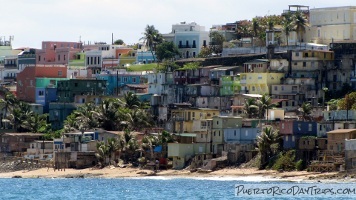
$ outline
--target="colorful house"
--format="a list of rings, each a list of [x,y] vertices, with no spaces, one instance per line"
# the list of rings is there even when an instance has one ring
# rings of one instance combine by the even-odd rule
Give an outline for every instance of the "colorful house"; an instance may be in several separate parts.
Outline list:
[[[120,95],[127,85],[130,86],[130,85],[134,87],[134,85],[139,86],[145,83],[146,83],[147,77],[146,79],[146,74],[143,72],[137,72],[117,71],[112,71],[106,70],[99,74],[97,74],[96,78],[100,80],[105,80],[107,81],[106,90],[106,94],[109,95]],[[147,88],[143,86],[142,86],[139,88]]]
[[[211,128],[212,140],[212,152],[215,154],[221,155],[224,150],[224,142],[225,144],[224,133],[225,129],[232,129],[240,127],[242,127],[242,119],[241,117],[231,116],[214,116],[213,119]]]
[[[274,84],[278,84],[280,83],[282,78],[284,78],[285,74],[283,73],[241,73],[240,76],[241,91],[245,91],[246,93],[255,94],[271,94],[271,86]]]
[[[173,124],[173,132],[178,133],[192,133],[195,131],[201,131],[201,127],[205,127],[202,129],[206,130],[206,124],[208,119],[212,119],[213,116],[218,116],[219,114],[219,110],[215,109],[203,108],[181,108],[179,109],[175,109],[171,111],[172,120]],[[200,124],[201,126],[198,125]]]
[[[232,96],[236,93],[240,92],[241,88],[239,78],[240,80],[240,77],[236,75],[237,76],[222,76],[220,79],[220,95],[223,96]]]
[[[58,80],[65,79],[67,78],[67,67],[64,65],[45,66],[43,65],[34,65],[32,66],[28,66],[22,71],[17,75],[17,95],[18,99],[24,101],[34,103],[39,103],[45,106],[46,100],[51,100],[46,98],[46,87],[50,91],[55,85]],[[38,83],[37,84],[37,79],[38,79]],[[43,78],[39,79],[38,78]]]

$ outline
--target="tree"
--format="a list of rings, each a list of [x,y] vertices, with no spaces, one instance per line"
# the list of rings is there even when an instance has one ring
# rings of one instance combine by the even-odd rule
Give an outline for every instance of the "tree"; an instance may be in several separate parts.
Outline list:
[[[302,34],[305,33],[305,28],[307,25],[307,19],[303,13],[299,11],[298,11],[294,13],[293,19],[293,23],[296,31],[298,35],[298,38],[299,42],[303,42],[302,38]]]
[[[205,47],[203,46],[200,51],[200,52],[197,57],[201,58],[205,58],[209,56],[209,55],[213,53],[212,49],[208,47]]]
[[[161,134],[160,134],[158,138],[159,142],[162,146],[162,157],[167,157],[168,142],[169,143],[171,143],[175,141],[172,135],[167,131],[163,130]]]
[[[260,154],[260,169],[264,169],[267,165],[270,159],[276,154],[278,149],[279,149],[279,144],[281,139],[279,135],[277,130],[275,130],[271,127],[265,127],[262,132],[260,136],[257,137],[257,147],[258,151]]]
[[[283,19],[282,24],[283,30],[285,34],[286,38],[287,46],[288,49],[289,43],[289,36],[290,34],[293,30],[293,18],[291,13],[289,12],[283,14]]]
[[[221,53],[223,48],[223,42],[225,41],[225,37],[220,33],[217,31],[214,31],[210,32],[209,36],[211,39],[211,48],[213,52],[217,53]]]
[[[244,105],[243,110],[243,112],[246,114],[247,118],[252,118],[256,115],[258,108],[258,106],[256,104],[256,100],[253,98],[247,98],[243,101],[245,101],[243,107]]]
[[[338,105],[338,109],[341,110],[356,110],[356,92],[352,92],[350,93],[345,95],[345,97],[339,100],[337,104]]]
[[[165,41],[157,46],[156,53],[157,59],[160,61],[171,59],[175,58],[176,56],[180,55],[178,48],[173,42],[169,42]]]
[[[117,122],[119,118],[118,117],[119,107],[123,105],[122,103],[115,99],[109,98],[110,99],[105,99],[101,102],[96,111],[96,115],[99,123],[99,127],[103,128],[103,129],[111,131],[116,130],[118,129]]]
[[[138,131],[143,129],[144,128],[151,127],[154,123],[152,117],[146,110],[140,109],[133,109],[128,113],[127,114],[127,121],[129,126],[128,127],[132,130],[136,130]]]
[[[12,112],[15,106],[19,103],[15,96],[10,92],[6,92],[3,99],[0,99],[0,104],[2,108],[2,110],[6,110],[4,111],[4,115],[2,117],[6,118],[7,117],[9,112]],[[2,121],[1,122],[2,124]]]
[[[157,31],[153,25],[147,25],[145,29],[144,35],[145,36],[140,39],[143,40],[144,40],[144,44],[149,48],[152,54],[154,60],[155,62],[155,57],[153,53],[156,49],[156,45],[162,43],[163,39],[162,35],[160,34],[158,30]]]
[[[116,45],[123,45],[124,43],[125,42],[121,39],[117,39],[119,40],[115,40],[114,43]]]
[[[16,131],[21,132],[25,131],[27,130],[25,125],[27,124],[24,122],[35,114],[32,112],[28,103],[20,101],[13,109],[12,113],[6,118],[10,121],[10,123]]]
[[[313,109],[311,104],[309,103],[304,102],[298,110],[302,113],[303,120],[305,120],[310,119],[310,115],[312,111],[312,109]]]
[[[149,150],[151,154],[151,161],[155,158],[154,155],[154,151],[153,147],[157,145],[158,143],[158,138],[155,136],[150,135],[146,135],[142,140],[142,146],[144,150]]]
[[[124,94],[124,98],[123,98],[125,105],[126,108],[132,109],[139,108],[141,106],[141,102],[137,96],[137,95],[132,92],[126,92],[128,93]]]
[[[264,116],[266,114],[266,118],[268,121],[268,110],[276,107],[276,104],[272,103],[272,98],[269,96],[265,94],[263,96],[257,100],[257,105],[259,109],[259,117],[261,120]],[[266,113],[267,112],[267,115]]]
[[[96,151],[95,155],[97,158],[102,168],[103,167],[106,165],[106,159],[109,153],[109,151],[108,147],[105,143],[101,141],[96,144],[97,152]]]
[[[256,17],[252,19],[251,30],[253,34],[252,41],[253,44],[251,45],[255,46],[254,41],[253,41],[255,37],[258,37],[260,30],[260,26],[259,21],[257,17]]]
[[[25,117],[26,118],[23,122],[22,127],[33,133],[46,133],[50,131],[50,124],[47,123],[47,120],[48,114],[42,114],[40,115],[36,113]]]

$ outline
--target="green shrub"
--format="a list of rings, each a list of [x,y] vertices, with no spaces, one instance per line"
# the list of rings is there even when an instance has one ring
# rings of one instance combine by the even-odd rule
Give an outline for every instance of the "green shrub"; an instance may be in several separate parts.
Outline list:
[[[284,171],[292,171],[296,169],[295,156],[295,152],[294,150],[290,150],[284,153],[280,153],[278,158],[276,160],[272,167],[273,170]]]
[[[302,161],[301,159],[297,161],[295,165],[296,169],[296,170],[301,171],[304,169],[304,165],[303,160]]]

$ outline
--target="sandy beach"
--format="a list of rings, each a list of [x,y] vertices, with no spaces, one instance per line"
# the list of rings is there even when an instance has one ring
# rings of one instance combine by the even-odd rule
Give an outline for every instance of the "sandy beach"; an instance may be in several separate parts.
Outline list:
[[[299,181],[316,180],[316,181],[325,180],[330,178],[339,180],[339,176],[337,172],[322,173],[302,171],[283,172],[279,172],[272,170],[259,170],[256,168],[227,168],[210,172],[200,173],[202,172],[191,172],[188,170],[162,170],[155,172],[151,170],[146,170],[138,168],[128,167],[124,168],[114,167],[112,166],[101,169],[85,168],[87,169],[67,169],[61,171],[44,168],[28,171],[29,170],[3,173],[0,173],[0,178],[11,178],[15,177],[22,178],[96,178],[117,178],[140,177],[154,176],[192,178],[218,178],[225,179],[248,180],[260,179],[263,180]]]

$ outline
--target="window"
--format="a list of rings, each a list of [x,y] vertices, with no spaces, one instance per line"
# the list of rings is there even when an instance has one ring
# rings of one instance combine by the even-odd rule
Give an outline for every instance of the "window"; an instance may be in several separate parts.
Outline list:
[[[127,82],[127,77],[124,77],[123,80],[123,82]]]
[[[277,91],[278,90],[278,86],[274,86],[274,90]]]
[[[78,83],[76,81],[74,84],[75,87],[78,87]]]
[[[38,56],[38,61],[41,61],[41,56]]]
[[[294,62],[294,65],[297,65],[297,62]]]
[[[219,132],[219,137],[220,135],[220,130]]]
[[[33,86],[33,80],[30,80],[30,86]]]
[[[214,136],[216,136],[216,132],[214,130]]]
[[[312,131],[312,127],[313,127],[311,123],[309,124],[308,125],[308,131]]]
[[[203,134],[199,134],[201,135],[201,138],[203,138]]]
[[[136,83],[136,77],[133,77],[132,80],[133,83]]]
[[[58,76],[62,76],[62,71],[58,71]]]
[[[284,129],[284,125],[286,124],[282,123],[281,126],[282,129]]]
[[[60,61],[60,55],[58,55],[58,61]]]
[[[303,62],[303,67],[306,67],[306,62]]]
[[[44,96],[44,91],[39,91],[39,96]]]
[[[234,136],[236,136],[236,130],[234,130]]]
[[[217,121],[217,126],[219,123],[219,121]]]
[[[281,91],[284,91],[284,86],[281,86]]]
[[[299,56],[299,52],[296,52],[296,56],[298,57]]]

